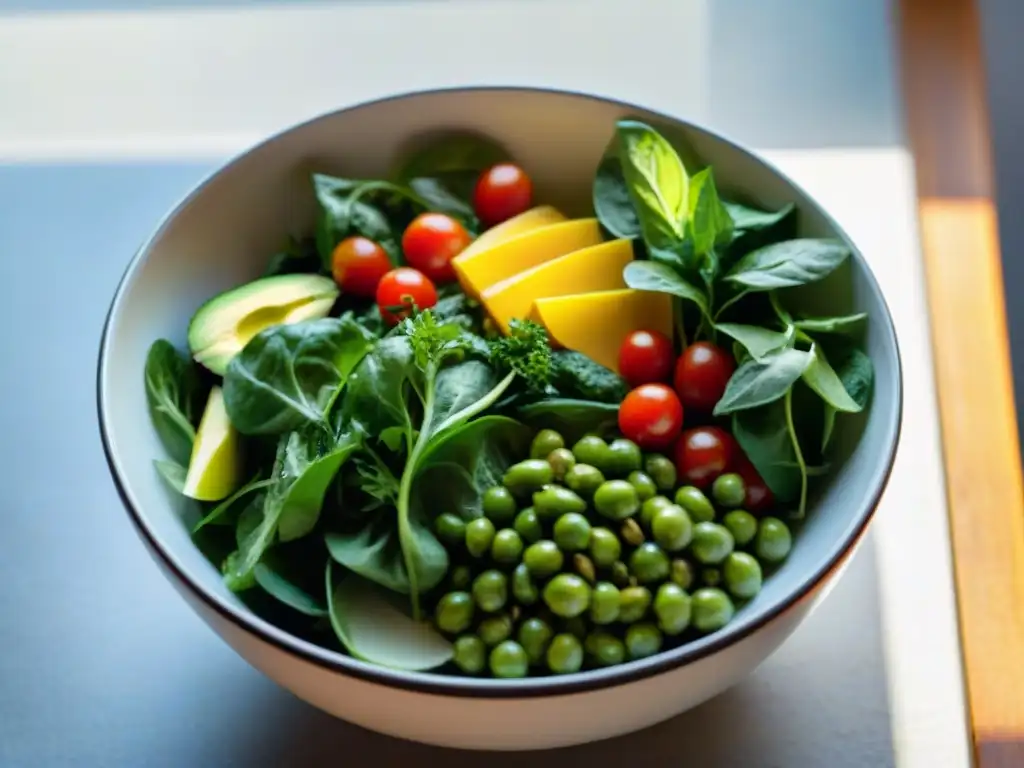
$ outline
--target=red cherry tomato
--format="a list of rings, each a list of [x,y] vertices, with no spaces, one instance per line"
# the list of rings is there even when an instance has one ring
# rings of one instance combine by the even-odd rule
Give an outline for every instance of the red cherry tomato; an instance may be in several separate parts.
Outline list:
[[[491,227],[504,221],[529,209],[532,201],[532,181],[522,168],[510,163],[501,163],[493,166],[482,173],[477,182],[474,190],[473,203],[476,214],[486,226]]]
[[[381,279],[376,290],[376,300],[383,318],[389,325],[394,325],[409,315],[409,309],[413,304],[419,311],[435,306],[438,298],[436,288],[430,279],[417,270],[407,267],[399,267],[388,272]]]
[[[734,438],[722,428],[714,426],[706,426],[689,429],[682,433],[675,446],[675,461],[678,472],[683,481],[702,489],[707,488],[721,474],[733,465],[740,452],[739,447]]]
[[[363,297],[374,297],[380,280],[392,267],[389,257],[383,248],[377,243],[365,237],[359,236],[352,236],[341,241],[332,252],[332,274],[335,281],[344,292]]]
[[[668,386],[653,383],[639,386],[628,393],[620,405],[618,419],[619,427],[624,436],[634,442],[643,450],[663,450],[670,447],[678,437],[681,431],[683,422],[683,409],[674,391]]]
[[[446,282],[455,279],[455,273],[450,261],[469,245],[472,239],[471,235],[459,221],[445,214],[429,212],[418,215],[407,227],[402,238],[402,249],[408,264],[419,270],[435,282]]]
[[[696,342],[685,349],[677,361],[674,379],[674,386],[684,407],[703,412],[711,412],[724,393],[728,381],[735,369],[735,362],[729,353],[709,342]]]
[[[674,350],[671,340],[659,331],[636,330],[629,334],[623,342],[619,351],[619,373],[633,386],[649,383],[666,381],[670,377],[674,360]]]
[[[769,511],[775,504],[774,496],[753,465],[745,455],[738,461],[735,470],[743,479],[746,491],[745,504],[747,511],[754,513],[761,513]]]

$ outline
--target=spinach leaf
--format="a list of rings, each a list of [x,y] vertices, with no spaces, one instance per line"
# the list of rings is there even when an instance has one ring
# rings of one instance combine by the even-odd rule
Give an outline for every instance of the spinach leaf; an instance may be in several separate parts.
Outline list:
[[[331,407],[351,372],[371,348],[374,340],[370,333],[351,319],[324,318],[300,323],[273,326],[258,333],[231,361],[225,374],[224,387],[225,406],[232,423],[241,433],[251,435],[280,434],[310,424],[325,425]]]
[[[350,376],[345,397],[338,411],[335,429],[337,433],[353,427],[369,438],[379,436],[388,428],[397,426],[402,428],[405,434],[411,436],[414,428],[413,419],[406,405],[410,387],[421,389],[420,375],[414,364],[413,351],[407,335],[396,335],[383,338],[363,357]]]
[[[335,584],[330,561],[326,571],[326,587],[331,625],[342,645],[353,657],[385,667],[409,671],[421,671],[436,668],[450,661],[453,656],[453,646],[428,623],[412,619],[399,610],[384,592],[357,576],[347,575]]]
[[[556,429],[571,444],[584,435],[590,433],[608,435],[617,429],[619,404],[602,403],[585,400],[551,398],[520,406],[517,412],[521,420],[538,429],[546,427]]]
[[[578,352],[569,350],[560,350],[552,353],[552,374],[551,383],[561,396],[610,403],[620,403],[630,389],[628,383],[616,373]]]
[[[229,519],[229,514],[238,501],[255,491],[268,487],[274,482],[269,479],[261,479],[259,474],[228,497],[217,504],[199,521],[195,525],[192,530],[193,535],[208,525],[230,524],[233,520]]]
[[[489,138],[474,133],[460,132],[446,135],[432,141],[405,158],[397,170],[396,175],[403,182],[419,177],[431,177],[454,172],[471,171],[479,171],[509,159],[509,155],[506,149]]]
[[[848,333],[856,329],[867,317],[867,313],[857,313],[852,315],[832,317],[798,319],[794,321],[795,328],[808,333],[835,333],[839,334]]]
[[[306,273],[318,273],[323,265],[317,251],[315,239],[298,240],[290,237],[286,248],[272,256],[265,269],[263,275],[268,276],[283,274]]]
[[[717,323],[714,327],[719,331],[729,336],[737,342],[754,358],[759,360],[769,353],[787,346],[792,338],[790,334],[758,326],[732,323]]]
[[[303,614],[316,618],[328,617],[328,611],[322,600],[315,597],[285,575],[286,564],[283,558],[266,558],[254,568],[254,577],[257,584],[265,591],[280,602]]]
[[[618,157],[614,152],[610,152],[603,157],[595,175],[592,192],[594,210],[602,226],[615,237],[631,239],[639,237],[641,233],[640,225]]]
[[[703,290],[690,282],[669,265],[650,261],[631,261],[623,270],[623,279],[628,287],[638,290],[666,293],[691,302],[697,306],[703,316],[710,322],[711,320],[708,298]]]
[[[333,250],[340,241],[349,236],[362,235],[380,244],[390,256],[393,264],[401,264],[400,240],[405,225],[412,217],[408,210],[411,192],[387,181],[344,179],[313,173],[312,181],[319,208],[315,241],[323,268],[330,270]]]
[[[793,203],[788,203],[776,212],[767,212],[740,204],[722,201],[724,206],[734,223],[734,233],[737,237],[745,232],[763,230],[774,226],[796,211]]]
[[[850,254],[849,248],[838,242],[827,240],[806,238],[786,241],[766,246],[747,254],[736,263],[723,279],[748,291],[765,291],[801,285],[820,280],[837,268]]]
[[[160,475],[171,488],[179,494],[183,494],[185,484],[187,475],[187,468],[174,461],[164,460],[155,460],[154,465]]]
[[[810,350],[811,362],[802,375],[804,382],[822,398],[828,406],[838,411],[849,412],[860,412],[864,406],[856,402],[847,391],[843,383],[828,361],[824,352],[819,345],[813,343]]]
[[[186,467],[189,461],[195,436],[195,425],[201,412],[203,394],[200,389],[200,382],[197,368],[191,360],[181,355],[170,342],[164,339],[159,339],[151,345],[147,355],[144,374],[146,395],[152,421],[164,447],[173,461]]]
[[[729,243],[732,239],[734,224],[727,209],[723,205],[716,188],[711,167],[707,167],[690,177],[688,197],[689,213],[688,228],[694,252],[699,256],[707,255],[714,247]]]
[[[409,186],[426,209],[447,214],[460,221],[471,234],[477,234],[481,229],[479,221],[471,204],[467,202],[471,189],[460,191],[467,186],[467,181],[471,184],[476,178],[478,172],[472,172],[465,178],[448,176],[444,178],[415,178],[409,181]]]
[[[812,356],[807,352],[791,348],[785,348],[768,352],[760,359],[751,359],[739,366],[730,379],[723,395],[714,408],[714,415],[723,415],[770,403],[783,397],[811,364]]]
[[[638,218],[645,242],[652,248],[675,253],[684,239],[688,210],[689,179],[680,157],[668,141],[652,127],[635,120],[619,120],[616,125],[616,136],[623,175]]]

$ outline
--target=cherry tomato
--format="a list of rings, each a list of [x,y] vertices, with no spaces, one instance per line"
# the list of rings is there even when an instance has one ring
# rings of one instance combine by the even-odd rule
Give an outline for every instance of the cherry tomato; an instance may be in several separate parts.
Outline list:
[[[394,325],[409,315],[409,309],[392,310],[399,307],[408,307],[413,304],[419,311],[435,306],[438,298],[436,289],[432,281],[418,270],[407,267],[400,267],[387,272],[381,279],[376,290],[376,300],[383,318],[389,325]]]
[[[775,502],[773,494],[754,466],[745,455],[741,457],[736,464],[735,470],[743,479],[746,491],[745,501],[744,505],[747,511],[754,513],[762,513],[771,509]]]
[[[450,261],[469,245],[472,239],[471,235],[459,221],[445,214],[429,212],[418,215],[407,227],[402,238],[402,249],[408,264],[419,270],[435,282],[445,282],[455,279],[455,273]]]
[[[674,386],[684,407],[703,412],[711,412],[724,393],[728,381],[735,369],[735,363],[731,355],[719,347],[708,342],[696,342],[685,349],[677,361],[674,379]]]
[[[637,444],[643,450],[662,450],[670,447],[678,437],[682,429],[683,417],[683,409],[675,393],[670,387],[660,384],[644,384],[629,392],[620,405],[618,419],[619,427],[624,436]]]
[[[343,239],[332,251],[332,274],[335,281],[344,292],[363,297],[374,297],[379,281],[392,267],[389,257],[383,248],[377,243],[365,237],[354,236]]]
[[[532,182],[527,174],[519,167],[510,163],[502,163],[493,166],[482,173],[477,182],[474,190],[473,203],[476,214],[486,226],[491,227],[525,211],[530,207],[532,200]]]
[[[636,330],[629,334],[623,342],[619,351],[619,373],[633,386],[649,383],[666,381],[670,377],[674,360],[674,350],[671,340],[659,331]]]
[[[721,474],[732,466],[741,452],[734,438],[722,428],[713,426],[691,428],[682,433],[675,446],[675,461],[678,473],[683,481],[702,489],[707,488]]]

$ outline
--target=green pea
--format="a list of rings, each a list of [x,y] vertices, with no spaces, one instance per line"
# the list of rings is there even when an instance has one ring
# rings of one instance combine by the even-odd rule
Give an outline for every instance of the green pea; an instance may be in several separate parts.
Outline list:
[[[721,569],[716,567],[706,567],[701,570],[701,580],[704,586],[713,587],[718,587],[722,581],[722,576]]]
[[[572,448],[572,452],[578,464],[590,465],[599,468],[603,466],[607,460],[608,444],[601,438],[593,435],[589,435],[581,438]]]
[[[772,517],[765,517],[760,521],[755,539],[754,551],[758,558],[769,563],[779,563],[786,559],[792,547],[792,538],[790,530],[782,520]]]
[[[614,562],[618,560],[621,555],[621,543],[616,535],[606,527],[598,527],[591,530],[589,545],[590,558],[598,567],[607,568],[612,566]]]
[[[588,632],[588,626],[583,616],[577,616],[561,621],[561,631],[572,635],[582,641],[586,636]]]
[[[530,459],[515,464],[508,469],[503,478],[503,485],[516,496],[525,497],[551,483],[554,479],[554,473],[552,467],[547,461],[540,459]]]
[[[611,520],[623,520],[635,514],[639,508],[639,498],[635,488],[626,480],[610,480],[603,483],[596,491],[594,495],[594,506],[599,514]]]
[[[543,592],[544,602],[554,614],[563,618],[571,618],[582,614],[589,607],[591,589],[583,579],[573,574],[562,573],[553,577],[546,585]]]
[[[554,450],[564,448],[565,444],[563,437],[557,432],[551,429],[541,429],[534,438],[531,444],[530,453],[530,459],[543,459],[548,457]]]
[[[719,630],[731,621],[735,612],[734,606],[728,595],[719,588],[703,588],[696,591],[692,596],[692,623],[699,631],[707,633]]]
[[[670,563],[670,580],[684,590],[689,590],[694,582],[694,571],[692,565],[687,561],[681,558],[677,558]]]
[[[645,616],[652,601],[652,596],[650,590],[641,586],[623,588],[620,592],[620,604],[619,621],[626,624],[631,624],[640,620]]]
[[[726,588],[734,597],[742,599],[750,599],[756,596],[761,589],[763,580],[761,567],[756,558],[744,552],[733,552],[726,558],[722,570]]]
[[[554,637],[548,647],[546,655],[548,667],[554,674],[569,674],[577,672],[581,669],[583,662],[583,648],[579,639],[574,634],[562,633]]]
[[[496,532],[494,524],[487,518],[483,517],[472,520],[466,524],[466,530],[465,539],[467,550],[471,556],[479,558],[489,551]]]
[[[630,571],[641,584],[655,583],[665,579],[669,576],[670,565],[668,556],[659,546],[648,541],[636,548],[630,557],[629,563]]]
[[[472,585],[472,596],[477,606],[485,612],[495,612],[500,610],[505,606],[508,596],[508,579],[504,573],[493,569],[485,571],[477,576]]]
[[[533,507],[527,507],[518,513],[514,520],[513,527],[523,540],[524,542],[531,543],[540,540],[543,536],[543,530],[538,517]]]
[[[715,510],[711,502],[704,493],[694,486],[683,486],[676,491],[674,502],[683,508],[689,515],[692,521],[697,523],[714,521],[716,515]]]
[[[576,512],[562,514],[556,521],[553,528],[553,537],[556,544],[564,551],[581,551],[586,549],[589,544],[591,533],[591,525],[585,516]]]
[[[599,625],[610,624],[618,619],[620,611],[620,591],[615,585],[608,582],[600,582],[595,585],[592,594],[589,615],[592,622]]]
[[[516,513],[517,507],[515,499],[509,489],[503,486],[495,486],[486,490],[482,497],[482,508],[484,515],[496,523],[505,523],[512,520]]]
[[[452,589],[457,590],[465,590],[469,588],[472,580],[472,571],[468,566],[460,565],[452,569],[449,578],[449,583]]]
[[[707,565],[715,565],[721,563],[734,550],[734,541],[732,535],[726,527],[710,522],[701,522],[694,526],[691,550],[694,557],[700,562]]]
[[[584,646],[588,656],[599,666],[613,666],[623,663],[625,659],[625,647],[623,642],[608,632],[599,630],[590,633],[584,642]]]
[[[607,446],[606,461],[606,473],[614,477],[626,477],[632,472],[640,469],[642,464],[642,453],[638,445],[630,440],[622,438],[613,441]]]
[[[520,605],[527,606],[535,604],[539,598],[539,591],[525,563],[520,563],[514,570],[512,576],[512,592],[515,599]]]
[[[533,507],[540,520],[553,520],[566,513],[583,513],[587,506],[586,501],[569,488],[551,485],[533,494]]]
[[[712,495],[716,503],[727,508],[735,508],[743,504],[746,494],[746,490],[742,477],[735,473],[725,473],[716,478],[712,487]]]
[[[642,502],[654,497],[657,493],[657,487],[651,477],[642,471],[637,470],[630,473],[627,480],[633,485],[637,492],[638,498]]]
[[[443,513],[436,518],[434,524],[435,532],[440,540],[445,544],[449,546],[456,546],[462,544],[465,540],[466,524],[464,520],[455,514],[449,513]]]
[[[693,537],[693,525],[687,513],[679,505],[672,505],[657,512],[654,517],[651,526],[652,535],[656,543],[666,550],[672,552],[680,551],[689,545]]]
[[[454,591],[446,594],[438,601],[435,611],[435,622],[441,631],[451,634],[458,634],[468,629],[472,622],[474,610],[473,600],[470,594],[464,591]]]
[[[671,582],[667,582],[659,587],[653,602],[653,611],[658,620],[658,626],[664,634],[672,636],[680,634],[688,627],[691,619],[692,603],[690,595],[677,585]]]
[[[538,665],[544,662],[547,648],[554,634],[550,624],[537,617],[532,617],[527,619],[520,625],[517,636],[518,641],[527,653],[530,665]]]
[[[489,664],[492,674],[499,678],[521,678],[527,675],[529,662],[525,651],[520,644],[512,640],[505,640],[494,647],[491,651],[489,659]]]
[[[723,523],[733,536],[736,546],[743,547],[750,543],[756,535],[758,524],[757,519],[747,511],[736,509],[728,512],[723,519]]]
[[[610,569],[611,575],[611,581],[621,588],[630,586],[631,580],[628,568],[625,563],[620,560],[613,563]]]
[[[495,646],[511,637],[513,629],[513,623],[510,615],[504,614],[489,616],[481,620],[477,628],[477,633],[487,646]]]
[[[527,547],[523,555],[523,561],[532,576],[540,580],[558,572],[564,565],[564,555],[555,543],[549,540],[540,540]]]
[[[463,673],[474,675],[481,673],[486,665],[487,654],[484,642],[477,635],[464,635],[456,639],[453,645],[453,661]]]
[[[672,501],[664,496],[659,495],[650,498],[644,501],[641,508],[639,517],[640,521],[647,530],[651,530],[653,519],[657,512],[663,509],[670,507],[675,506]]]
[[[662,644],[662,635],[658,628],[652,623],[645,622],[629,625],[625,635],[625,646],[627,654],[630,659],[640,659],[654,655],[660,651]]]
[[[564,480],[567,487],[584,498],[592,498],[597,489],[605,482],[605,477],[596,467],[586,464],[578,463],[567,471]]]
[[[576,459],[570,450],[564,448],[560,448],[553,451],[548,455],[547,460],[552,467],[556,479],[560,481],[564,479],[567,473],[576,463]]]
[[[491,548],[491,557],[495,562],[505,565],[511,565],[519,562],[523,552],[523,541],[515,530],[507,528],[496,532]]]
[[[664,455],[652,454],[646,457],[644,464],[644,470],[653,480],[659,491],[669,493],[674,489],[677,479],[677,471],[674,463]]]

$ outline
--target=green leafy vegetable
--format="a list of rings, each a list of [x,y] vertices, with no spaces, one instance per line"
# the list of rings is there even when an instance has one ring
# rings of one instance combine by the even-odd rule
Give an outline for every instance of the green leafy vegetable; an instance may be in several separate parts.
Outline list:
[[[732,239],[734,224],[728,210],[723,204],[718,194],[714,181],[712,169],[708,167],[691,176],[688,196],[689,210],[688,230],[690,235],[694,252],[699,256],[709,253],[716,246],[727,244]]]
[[[630,389],[628,383],[618,374],[594,361],[585,355],[571,350],[559,350],[551,354],[552,370],[551,383],[561,396],[608,403],[620,403]]]
[[[145,388],[151,419],[164,447],[173,461],[180,465],[187,466],[195,437],[195,429],[202,406],[203,393],[200,389],[198,370],[193,362],[179,353],[169,341],[160,339],[152,344],[148,352],[145,367]]]
[[[322,600],[315,597],[292,580],[286,577],[283,571],[286,566],[281,558],[274,558],[274,562],[270,563],[267,559],[257,564],[254,570],[254,577],[257,584],[266,592],[282,603],[305,615],[317,618],[328,616],[328,609]]]
[[[468,171],[479,171],[509,159],[509,154],[501,145],[486,137],[477,134],[461,132],[450,134],[437,138],[406,157],[396,172],[397,178],[406,181],[420,177],[434,177],[446,174]]]
[[[835,317],[811,318],[798,319],[794,321],[795,328],[806,333],[829,333],[842,334],[851,332],[859,327],[867,317],[867,313],[858,313],[850,315]]]
[[[790,334],[759,326],[730,323],[716,323],[715,328],[719,331],[729,336],[739,343],[753,358],[760,360],[769,353],[787,346],[792,338]]]
[[[705,292],[682,276],[669,265],[650,261],[637,260],[629,263],[624,269],[623,278],[628,287],[638,290],[666,293],[691,302],[697,306],[703,316],[710,322],[711,320],[708,298]]]
[[[760,210],[737,203],[722,202],[734,224],[736,236],[749,231],[756,231],[771,228],[792,214],[795,210],[795,206],[791,203],[787,204],[777,211],[769,212]]]
[[[594,210],[602,226],[616,238],[632,239],[641,236],[641,229],[618,156],[611,151],[602,159],[595,176],[592,192]]]
[[[783,503],[790,503],[799,499],[801,483],[801,474],[793,448],[793,439],[789,430],[784,402],[781,398],[767,405],[735,412],[732,417],[733,435],[777,500]]]
[[[783,397],[811,364],[812,356],[807,352],[791,348],[784,348],[767,353],[762,358],[748,360],[738,367],[730,379],[723,395],[715,407],[714,415],[722,415],[770,403]]]
[[[847,391],[843,383],[829,362],[820,346],[812,344],[810,351],[811,359],[810,365],[806,368],[802,375],[803,381],[820,396],[828,406],[838,411],[849,412],[859,412],[864,405],[856,402]]]
[[[769,245],[749,253],[738,261],[726,276],[725,280],[748,291],[765,291],[807,284],[821,279],[840,266],[850,254],[849,248],[839,242],[817,239],[797,239]]]
[[[324,318],[305,322],[273,326],[257,334],[229,364],[224,381],[225,406],[233,424],[242,434],[267,435],[279,434],[311,424],[325,426],[331,407],[352,371],[372,346],[374,338],[368,331],[351,319]]]
[[[513,319],[510,323],[510,330],[509,334],[496,340],[492,347],[492,361],[500,368],[521,375],[532,390],[543,391],[551,381],[552,373],[552,358],[546,332],[542,326],[531,321]]]
[[[617,428],[619,407],[618,403],[602,403],[593,401],[562,398],[551,398],[527,404],[518,408],[517,414],[521,420],[537,428],[553,428],[560,432],[568,441],[572,442],[588,433],[607,435]]]
[[[287,247],[273,256],[269,261],[264,271],[264,276],[270,276],[282,274],[307,273],[316,273],[320,271],[323,265],[317,251],[315,239],[298,240],[294,238],[289,238]]]
[[[433,178],[414,178],[408,184],[425,209],[435,212],[445,213],[462,222],[469,232],[474,234],[480,231],[480,224],[472,206],[467,200],[469,192],[461,192],[466,197],[460,197],[459,188],[465,185],[465,181],[475,180],[476,172],[466,175],[470,178],[444,180]]]
[[[274,480],[262,479],[258,475],[228,497],[214,506],[192,529],[193,534],[208,525],[213,525],[235,522],[230,516],[231,511],[239,501],[255,491],[265,488],[272,484]]]
[[[173,461],[165,460],[155,460],[154,465],[158,472],[168,485],[179,494],[183,494],[187,475],[187,468]]]
[[[389,182],[338,178],[321,174],[314,174],[312,179],[319,210],[316,228],[316,246],[324,269],[330,270],[333,250],[340,241],[352,235],[362,235],[380,244],[390,256],[394,264],[400,263],[401,252],[400,241],[404,226],[411,217],[403,207],[408,205],[409,192]]]

